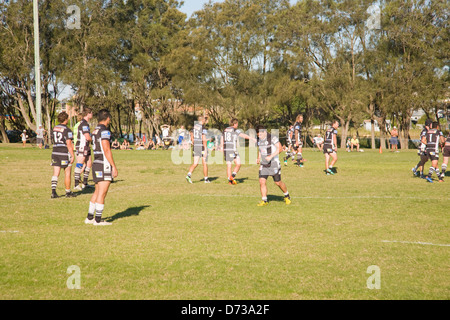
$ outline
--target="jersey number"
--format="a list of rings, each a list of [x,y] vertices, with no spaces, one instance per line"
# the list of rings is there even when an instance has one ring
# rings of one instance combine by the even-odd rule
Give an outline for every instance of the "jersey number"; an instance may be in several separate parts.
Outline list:
[[[54,143],[56,144],[60,144],[65,143],[62,140],[63,136],[61,132],[53,132],[54,138]]]

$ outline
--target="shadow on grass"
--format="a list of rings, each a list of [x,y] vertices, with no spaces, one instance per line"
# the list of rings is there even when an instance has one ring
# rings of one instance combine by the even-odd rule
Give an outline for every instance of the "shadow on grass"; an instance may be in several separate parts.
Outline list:
[[[148,205],[144,205],[146,206],[133,207],[129,208],[122,212],[117,213],[113,216],[105,219],[107,222],[111,222],[116,220],[133,216],[138,216],[142,210],[146,209],[147,208],[152,206]]]
[[[269,202],[272,201],[278,201],[283,202],[284,200],[284,196],[272,195],[268,195],[268,197],[267,197]]]
[[[218,177],[208,177],[209,181],[212,182],[213,182],[219,179]],[[204,182],[204,179],[202,179],[197,182]]]

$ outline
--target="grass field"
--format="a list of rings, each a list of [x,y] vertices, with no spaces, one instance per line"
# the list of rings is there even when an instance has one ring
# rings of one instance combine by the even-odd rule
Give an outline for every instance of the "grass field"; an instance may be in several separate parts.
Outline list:
[[[84,224],[91,192],[86,190],[74,199],[50,199],[51,150],[0,144],[0,299],[109,299],[194,300],[203,299],[224,300],[383,299],[450,299],[449,176],[445,183],[430,184],[411,175],[411,168],[419,160],[414,150],[397,153],[368,151],[361,153],[339,151],[338,175],[328,177],[323,173],[324,155],[310,149],[303,152],[307,161],[305,168],[282,167],[282,176],[294,201],[289,207],[284,204],[281,191],[269,180],[270,206],[262,208],[255,206],[260,200],[257,165],[244,165],[238,176],[239,184],[232,187],[225,182],[225,165],[210,165],[210,175],[214,181],[208,185],[202,183],[201,166],[193,173],[195,183],[190,185],[184,180],[189,165],[173,165],[170,151],[115,151],[114,156],[120,172],[108,195],[103,216],[114,224],[105,228]],[[80,272],[81,290],[70,290],[66,283],[70,275],[66,272],[70,266],[77,266]],[[368,289],[369,266],[379,266],[381,289]],[[63,178],[61,174],[57,193],[63,194]]]

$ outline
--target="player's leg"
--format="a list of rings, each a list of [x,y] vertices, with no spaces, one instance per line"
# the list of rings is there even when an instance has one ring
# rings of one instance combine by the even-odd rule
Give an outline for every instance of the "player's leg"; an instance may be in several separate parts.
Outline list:
[[[330,171],[334,166],[336,163],[338,159],[337,154],[338,153],[334,152],[330,155],[332,159],[332,160],[329,166]]]
[[[287,187],[283,181],[281,181],[281,175],[279,174],[276,176],[274,176],[274,181],[276,185],[280,188],[284,195],[284,200],[287,205],[291,204],[291,200]]]
[[[198,161],[199,163],[200,156],[194,156],[193,162],[189,169],[188,173],[186,177],[186,180],[190,183],[192,183],[191,177],[192,179],[192,174],[196,167],[198,166]]]
[[[79,186],[81,178],[81,172],[82,172],[85,161],[85,159],[84,155],[77,155],[76,158],[76,163],[74,171],[74,190],[75,190],[81,191],[83,187]]]
[[[51,181],[51,187],[52,193],[51,198],[58,198],[58,196],[56,192],[58,182],[58,178],[60,173],[61,167],[57,166],[53,166],[53,173]]]
[[[89,154],[86,159],[85,164],[84,172],[83,177],[83,182],[85,188],[88,184],[89,175],[91,171],[92,165],[92,156]]]
[[[111,183],[110,181],[98,181],[96,185],[96,190],[94,194],[96,195],[95,199],[91,198],[91,203],[94,199],[95,207],[95,216],[94,220],[93,225],[110,225],[111,223],[105,221],[101,221],[102,216],[104,208],[105,200],[106,197]]]
[[[204,182],[206,183],[210,183],[209,179],[208,178],[208,167],[207,163],[206,154],[203,156],[202,157],[202,164],[203,168]],[[206,150],[205,153],[207,152]]]
[[[448,165],[449,157],[444,157],[443,162],[441,168],[441,173],[440,180],[443,181]]]
[[[329,168],[329,166],[330,154],[327,152],[324,153],[325,157],[325,170],[328,174]]]
[[[232,179],[234,180],[240,170],[241,166],[241,162],[240,157],[239,155],[236,155],[234,161],[235,165],[234,169],[231,174]]]
[[[71,190],[71,171],[72,167],[70,166],[68,166],[64,168],[64,173],[65,177],[64,182],[65,180],[65,187],[66,197],[75,197]]]
[[[260,176],[259,181],[260,185],[260,189],[262,200],[258,205],[259,206],[263,206],[268,205],[267,190],[267,177],[265,176]]]
[[[94,220],[95,210],[96,209],[95,202],[97,198],[99,189],[97,184],[96,182],[94,192],[91,197],[89,205],[88,213],[87,217],[85,221],[86,224],[93,224]]]

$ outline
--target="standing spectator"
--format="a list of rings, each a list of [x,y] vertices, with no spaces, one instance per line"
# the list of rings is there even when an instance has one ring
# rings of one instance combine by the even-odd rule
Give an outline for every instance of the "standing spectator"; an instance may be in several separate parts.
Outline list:
[[[398,132],[396,126],[394,126],[392,131],[391,132],[390,145],[391,143],[391,151],[394,152],[394,148],[397,153],[398,151]]]
[[[22,143],[23,143],[23,147],[27,146],[26,145],[26,143],[28,136],[26,133],[26,129],[25,131],[24,129],[21,135]]]
[[[186,130],[185,130],[184,126],[180,126],[182,127],[178,130],[178,145],[181,145],[184,139],[186,134]]]
[[[44,142],[44,137],[46,130],[42,128],[44,127],[41,124],[38,129],[36,131],[37,137],[36,135],[37,140],[37,144],[40,149],[42,149]]]

